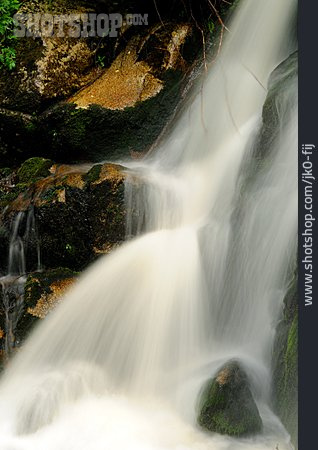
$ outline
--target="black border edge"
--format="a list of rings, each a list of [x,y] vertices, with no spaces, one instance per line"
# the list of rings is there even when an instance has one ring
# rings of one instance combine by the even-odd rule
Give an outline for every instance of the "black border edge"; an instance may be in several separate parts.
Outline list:
[[[298,145],[299,167],[298,179],[299,183],[299,252],[298,256],[299,278],[299,416],[299,450],[309,450],[317,448],[317,411],[318,389],[318,374],[316,370],[317,353],[315,351],[318,335],[317,305],[315,300],[316,284],[318,272],[318,229],[318,180],[310,179],[310,168],[312,164],[312,176],[318,178],[318,53],[318,1],[298,0],[299,78],[299,141]],[[310,243],[308,228],[309,222],[306,227],[305,216],[309,211],[305,209],[305,185],[311,186],[304,181],[304,174],[308,181],[312,181],[312,231],[312,268],[310,273],[310,265],[305,265],[304,260],[310,251],[304,247],[305,237],[303,233],[307,232],[307,244]],[[305,277],[312,273],[312,305],[306,305],[305,287],[308,287]],[[309,171],[305,171],[304,162]]]

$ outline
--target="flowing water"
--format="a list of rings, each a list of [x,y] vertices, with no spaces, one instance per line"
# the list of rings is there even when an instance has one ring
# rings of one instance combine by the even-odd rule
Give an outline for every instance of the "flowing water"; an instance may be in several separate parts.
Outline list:
[[[34,333],[5,372],[0,387],[0,448],[4,450],[101,450],[241,450],[290,449],[289,438],[278,419],[270,410],[270,355],[275,327],[288,281],[289,268],[295,254],[297,219],[297,158],[296,85],[291,81],[278,108],[281,119],[280,132],[263,167],[250,176],[248,169],[255,169],[253,151],[270,72],[293,50],[290,36],[296,5],[294,0],[242,0],[217,63],[213,65],[199,93],[179,118],[173,130],[151,156],[141,162],[130,164],[126,193],[130,217],[127,224],[128,235],[133,238],[114,253],[101,259],[88,270],[59,306]],[[204,383],[224,362],[233,357],[240,359],[251,380],[253,392],[264,423],[264,433],[253,438],[237,440],[200,431],[196,424],[198,394]]]
[[[36,226],[33,205],[26,212],[22,211],[17,213],[12,222],[9,246],[8,264],[7,275],[0,277],[0,299],[2,300],[5,317],[4,326],[5,324],[5,343],[4,348],[6,356],[10,355],[14,349],[19,343],[15,335],[16,327],[24,311],[24,288],[26,280],[27,269],[26,258],[37,260],[37,270],[41,271],[40,246]],[[32,253],[33,257],[29,258]]]

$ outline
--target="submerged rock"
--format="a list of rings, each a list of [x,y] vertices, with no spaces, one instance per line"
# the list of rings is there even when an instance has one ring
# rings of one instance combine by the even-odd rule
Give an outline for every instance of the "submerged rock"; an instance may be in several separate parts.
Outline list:
[[[294,445],[297,445],[298,424],[297,413],[298,406],[297,391],[298,380],[297,365],[298,316],[297,297],[297,276],[295,276],[285,297],[280,320],[276,328],[276,335],[273,347],[272,372],[273,376],[273,408],[290,434]],[[246,173],[248,182],[253,183],[275,156],[275,150],[280,144],[280,136],[290,122],[290,116],[297,104],[297,90],[298,56],[296,51],[275,68],[270,77],[268,87],[268,93],[263,108],[263,123],[254,147],[253,156],[254,167],[247,166],[250,173]],[[245,198],[243,192],[241,202],[242,206]],[[278,301],[282,300],[278,296]]]
[[[267,157],[271,148],[276,148],[272,145],[277,139],[281,130],[281,127],[288,122],[287,117],[283,114],[287,111],[292,108],[294,104],[294,100],[290,95],[290,87],[293,83],[297,85],[298,67],[298,52],[295,52],[279,65],[271,74],[268,85],[268,93],[263,108],[262,118],[264,119],[259,141],[257,145],[260,157]]]
[[[201,396],[200,403],[200,410],[198,422],[201,427],[209,431],[238,437],[252,435],[260,432],[262,428],[262,421],[254,399],[250,389],[250,384],[247,376],[245,372],[237,361],[230,361],[223,366],[212,380],[208,382]]]

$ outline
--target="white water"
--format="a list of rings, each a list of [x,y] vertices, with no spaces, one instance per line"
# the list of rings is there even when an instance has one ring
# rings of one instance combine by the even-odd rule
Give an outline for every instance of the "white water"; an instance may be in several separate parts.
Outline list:
[[[128,222],[129,233],[142,232],[142,236],[131,241],[90,268],[56,310],[36,331],[4,374],[0,388],[0,450],[102,450],[241,450],[289,449],[289,437],[269,408],[270,366],[270,350],[275,325],[286,287],[288,266],[294,254],[297,222],[296,149],[296,109],[287,102],[289,120],[281,128],[281,136],[272,149],[273,158],[243,192],[244,174],[240,169],[243,160],[250,162],[253,138],[259,123],[268,77],[275,66],[289,54],[289,28],[296,8],[293,0],[243,0],[217,64],[211,70],[204,84],[202,96],[198,95],[179,120],[173,132],[151,158],[130,166],[142,181],[137,187],[132,184],[127,187],[129,204],[132,210],[139,210],[139,219]],[[237,440],[201,432],[196,425],[196,403],[201,386],[230,357],[239,358],[250,376],[254,394],[264,422],[264,433],[254,438]],[[284,102],[279,107],[287,109]]]

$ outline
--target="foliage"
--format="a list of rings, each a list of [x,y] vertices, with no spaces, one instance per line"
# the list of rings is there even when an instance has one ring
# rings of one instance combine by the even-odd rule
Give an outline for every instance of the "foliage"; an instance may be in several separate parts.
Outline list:
[[[14,49],[13,42],[15,38],[13,33],[14,23],[13,15],[18,9],[20,5],[19,0],[1,0],[0,9],[0,68],[5,67],[11,70],[15,67],[16,63],[15,61],[16,57],[16,53]]]
[[[208,22],[208,29],[210,33],[213,33],[215,29],[215,25],[213,21],[213,20],[210,19]]]
[[[103,68],[105,67],[105,62],[106,56],[98,55],[97,58],[96,62],[97,64],[98,65]]]

